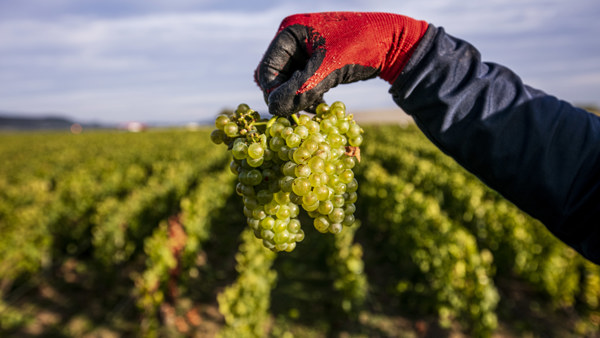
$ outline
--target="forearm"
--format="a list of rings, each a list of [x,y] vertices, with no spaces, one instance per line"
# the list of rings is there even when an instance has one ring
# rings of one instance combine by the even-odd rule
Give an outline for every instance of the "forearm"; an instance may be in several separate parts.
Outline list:
[[[478,51],[466,42],[449,36],[441,29],[430,26],[409,62],[390,90],[399,106],[412,115],[421,129],[439,148],[527,213],[540,220],[558,237],[593,261],[600,263],[600,118],[544,93],[524,85],[514,73],[501,65],[482,63]]]

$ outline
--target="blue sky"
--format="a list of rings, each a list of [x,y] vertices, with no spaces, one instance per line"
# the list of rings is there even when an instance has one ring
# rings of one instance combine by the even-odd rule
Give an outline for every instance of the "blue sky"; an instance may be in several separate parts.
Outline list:
[[[484,60],[504,64],[519,74],[526,83],[573,103],[600,105],[600,2],[596,0],[475,0],[336,1],[320,0],[287,1],[137,0],[0,0],[0,110],[26,115],[62,114],[81,121],[120,122],[132,120],[186,122],[210,118],[223,109],[245,102],[260,112],[266,111],[262,95],[253,81],[252,73],[283,17],[291,13],[333,10],[384,11],[405,14],[443,27],[451,34],[469,41],[481,51]],[[388,93],[389,85],[379,78],[332,89],[325,97],[328,101],[343,100],[351,110],[386,109],[396,107]]]

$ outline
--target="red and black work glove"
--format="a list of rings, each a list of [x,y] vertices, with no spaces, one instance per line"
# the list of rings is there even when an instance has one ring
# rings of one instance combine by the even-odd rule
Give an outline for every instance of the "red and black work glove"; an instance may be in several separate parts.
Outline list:
[[[331,88],[343,83],[349,83],[372,78],[378,76],[392,84],[408,61],[417,44],[426,31],[428,24],[405,16],[387,13],[329,12],[325,13],[301,14],[289,16],[283,20],[274,39],[269,46],[255,73],[255,79],[262,90],[272,115],[287,116],[301,110],[313,110],[319,102],[323,102],[323,95]]]

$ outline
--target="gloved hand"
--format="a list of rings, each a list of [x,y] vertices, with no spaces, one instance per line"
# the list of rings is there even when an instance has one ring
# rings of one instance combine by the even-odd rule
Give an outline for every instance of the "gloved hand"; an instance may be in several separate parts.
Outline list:
[[[284,19],[255,72],[255,79],[262,90],[272,115],[287,116],[301,110],[313,111],[317,104],[323,101],[323,94],[339,84],[369,79],[378,76],[392,84],[408,61],[414,49],[428,27],[426,22],[395,14],[383,13],[330,12],[326,13],[300,14],[290,16]]]

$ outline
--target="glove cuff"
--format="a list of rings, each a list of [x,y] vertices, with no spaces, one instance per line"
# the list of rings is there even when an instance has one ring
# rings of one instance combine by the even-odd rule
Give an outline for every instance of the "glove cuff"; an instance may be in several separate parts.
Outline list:
[[[423,37],[429,26],[427,22],[413,19],[409,17],[400,15],[382,15],[378,21],[383,29],[395,28],[392,43],[384,61],[379,77],[387,81],[388,83],[393,84],[404,68],[410,59],[419,42]]]

